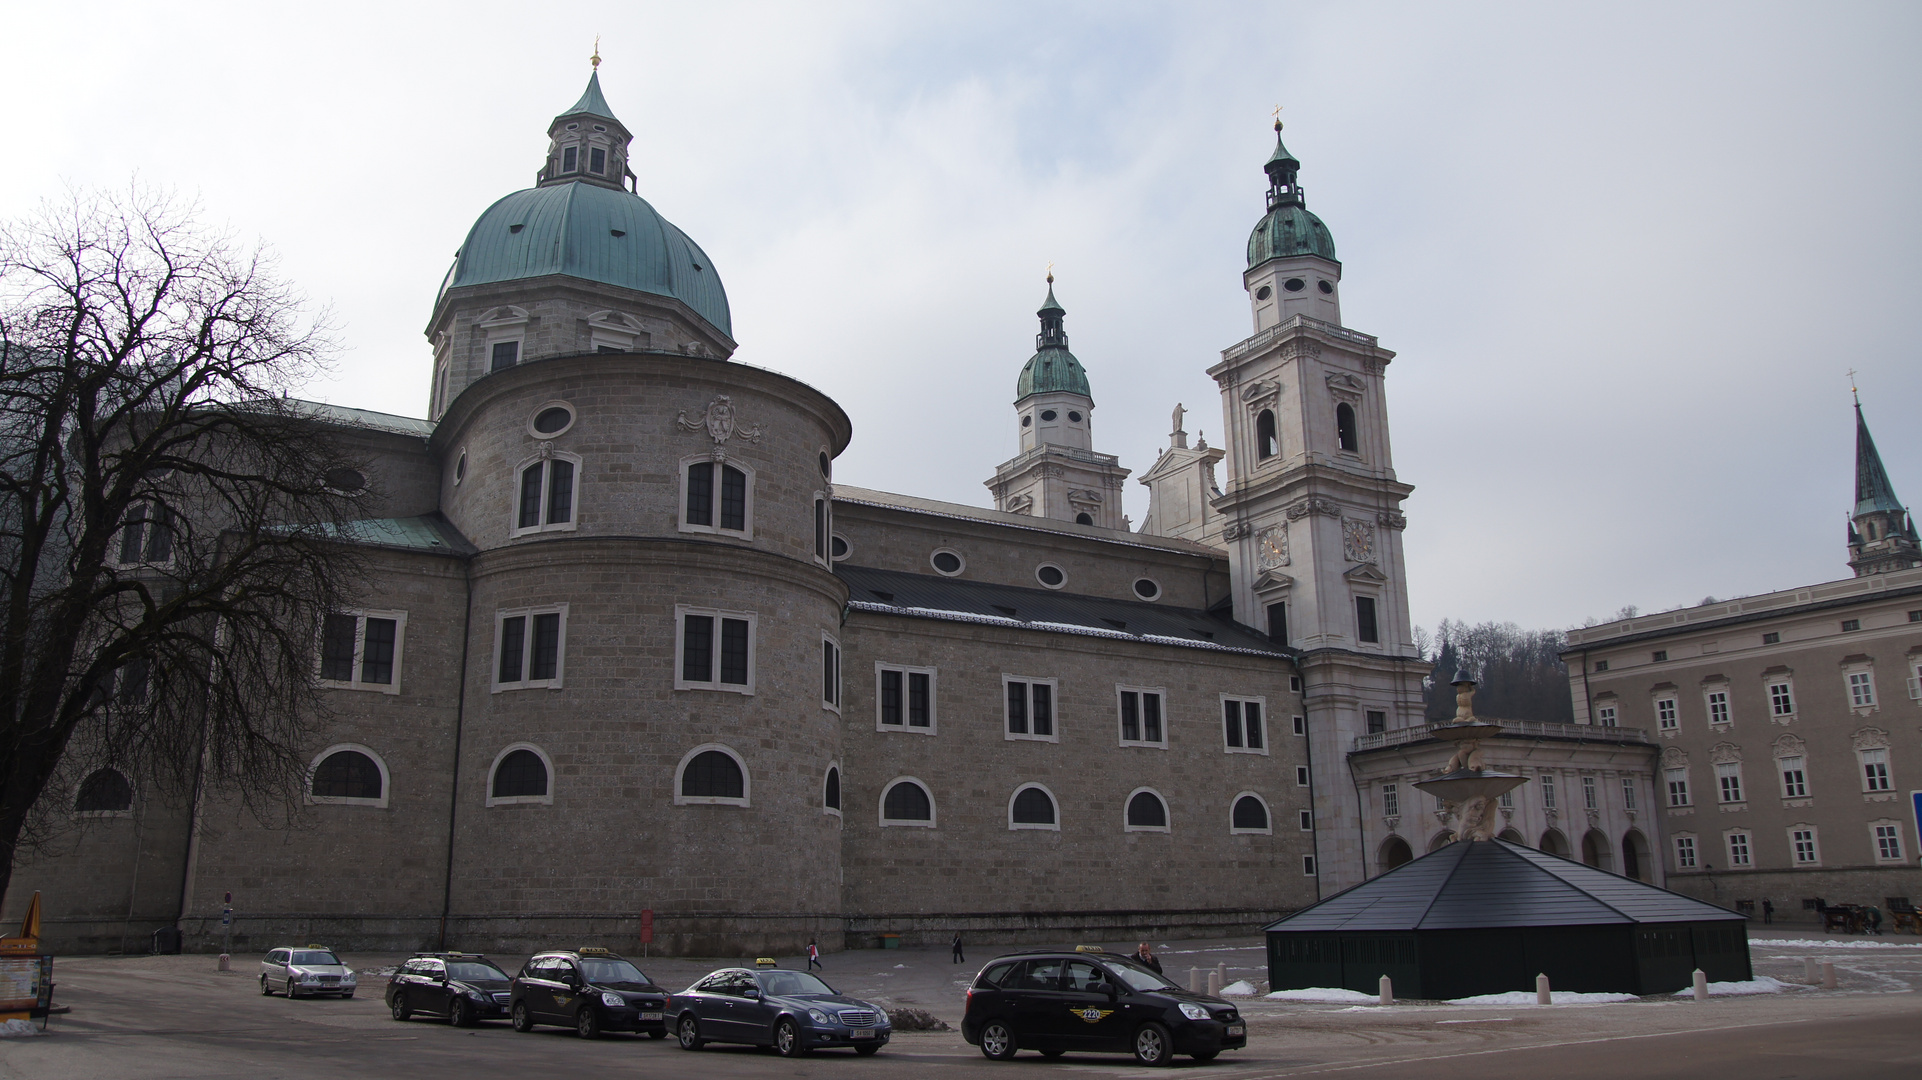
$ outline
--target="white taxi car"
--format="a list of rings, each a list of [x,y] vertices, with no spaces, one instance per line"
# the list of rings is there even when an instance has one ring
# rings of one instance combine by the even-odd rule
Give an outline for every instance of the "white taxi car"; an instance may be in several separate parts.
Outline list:
[[[357,984],[357,974],[344,965],[331,949],[316,944],[303,947],[282,947],[270,951],[262,960],[259,980],[262,994],[270,995],[278,991],[290,998],[323,995],[337,995],[343,998],[352,998]]]

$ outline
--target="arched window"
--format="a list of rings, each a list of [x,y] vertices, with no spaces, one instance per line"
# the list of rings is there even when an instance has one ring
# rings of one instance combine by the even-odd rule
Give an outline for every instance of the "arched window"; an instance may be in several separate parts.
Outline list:
[[[333,800],[372,801],[382,800],[386,794],[383,770],[372,755],[357,749],[341,748],[327,753],[314,768],[310,788],[310,795],[317,799]]]
[[[1384,872],[1411,861],[1413,857],[1412,850],[1406,840],[1398,836],[1391,836],[1381,843],[1378,856],[1380,870]]]
[[[1432,837],[1428,847],[1428,852],[1433,853],[1454,842],[1450,833],[1446,830],[1441,830]]]
[[[885,826],[935,827],[935,813],[932,798],[925,785],[916,778],[904,777],[891,782],[885,790],[882,800],[880,823]]]
[[[1640,831],[1632,829],[1624,834],[1622,843],[1623,863],[1623,876],[1642,881],[1651,881],[1650,872],[1652,860],[1648,844],[1644,836]]]
[[[1081,525],[1093,525],[1094,521],[1093,517],[1084,511],[1076,515],[1075,523]]]
[[[1358,452],[1358,440],[1356,416],[1353,406],[1345,402],[1337,405],[1336,412],[1336,420],[1338,443],[1340,450],[1351,452]]]
[[[694,748],[683,758],[677,771],[676,804],[716,804],[745,806],[749,804],[749,789],[747,773],[744,763],[732,749],[718,744],[709,744]]]
[[[828,769],[824,780],[823,797],[823,805],[824,811],[839,816],[841,812],[841,784],[838,766],[831,765]]]
[[[1010,800],[1009,817],[1009,829],[1038,829],[1059,831],[1056,803],[1051,793],[1040,784],[1028,784],[1018,788]]]
[[[1151,789],[1141,788],[1132,793],[1127,801],[1124,831],[1152,831],[1169,832],[1169,815],[1165,802],[1158,793]]]
[[[1520,832],[1511,827],[1505,829],[1498,835],[1497,839],[1508,842],[1520,845],[1525,845],[1525,840]]]
[[[696,457],[684,462],[682,516],[680,527],[683,531],[751,534],[751,474],[743,468]],[[817,509],[825,526],[832,509],[823,504]]]
[[[1244,793],[1237,797],[1232,806],[1231,819],[1231,833],[1271,833],[1270,815],[1264,801],[1253,793]]]
[[[546,756],[536,748],[524,743],[507,748],[496,758],[490,779],[488,805],[507,803],[551,803],[551,768]]]
[[[518,535],[530,532],[573,529],[579,474],[577,458],[557,454],[548,459],[534,461],[523,466],[519,472],[517,509],[513,534]]]
[[[1537,849],[1545,853],[1566,858],[1570,853],[1570,847],[1565,835],[1558,830],[1551,828],[1544,833]]]
[[[1583,835],[1582,846],[1582,860],[1586,865],[1606,870],[1612,870],[1612,843],[1606,835],[1597,830],[1592,829]]]
[[[76,798],[75,811],[82,813],[121,813],[131,810],[133,795],[132,786],[127,777],[115,769],[103,768],[88,775],[81,784]]]
[[[1264,460],[1279,455],[1279,444],[1275,413],[1271,410],[1264,409],[1259,413],[1256,423],[1256,436],[1258,460]]]

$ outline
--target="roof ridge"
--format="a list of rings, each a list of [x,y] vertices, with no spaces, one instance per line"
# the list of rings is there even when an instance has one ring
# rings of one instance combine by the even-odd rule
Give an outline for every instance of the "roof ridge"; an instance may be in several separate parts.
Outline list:
[[[1639,925],[1642,921],[1604,899],[1595,891],[1573,882],[1531,858],[1525,858],[1511,851],[1511,856],[1516,858],[1578,891],[1591,900],[1633,925]],[[1556,855],[1544,852],[1538,853],[1551,858],[1556,858],[1587,870],[1591,870],[1614,877],[1620,877],[1608,871]],[[1632,880],[1625,877],[1621,880]]]
[[[1420,916],[1413,920],[1415,929],[1420,929],[1435,904],[1447,889],[1454,876],[1459,872],[1470,848],[1465,848],[1438,887],[1435,888]],[[1458,840],[1452,843],[1463,843]]]

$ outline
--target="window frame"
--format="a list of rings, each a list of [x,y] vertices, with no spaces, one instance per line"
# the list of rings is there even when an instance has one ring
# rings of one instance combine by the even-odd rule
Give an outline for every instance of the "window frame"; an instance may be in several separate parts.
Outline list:
[[[1796,703],[1792,676],[1776,674],[1764,677],[1764,696],[1768,703],[1770,719],[1779,722],[1787,722],[1796,718]]]
[[[497,609],[490,672],[491,693],[538,689],[559,690],[564,688],[569,603]],[[558,613],[558,636],[554,676],[549,679],[536,680],[525,677],[530,673],[534,638],[532,631],[534,616]],[[521,616],[527,619],[522,638],[521,681],[505,682],[500,681],[500,662],[504,645],[503,634],[505,620]]]
[[[958,577],[964,574],[967,568],[967,558],[957,550],[946,546],[941,546],[930,551],[928,558],[930,568],[943,577]],[[953,555],[959,563],[958,567],[952,571],[943,570],[935,563],[935,559],[943,553]]]
[[[88,770],[75,790],[69,813],[75,818],[104,819],[132,817],[139,799],[138,789],[127,771],[116,766],[102,765]],[[93,810],[77,810],[78,799],[85,787],[85,782],[101,772],[114,772],[128,785],[129,801],[126,809]],[[311,791],[311,782],[306,789]]]
[[[907,665],[877,661],[874,666],[874,713],[875,731],[882,733],[908,733],[930,736],[938,734],[938,668]],[[902,697],[902,724],[888,724],[884,722],[884,672],[894,672],[901,675]],[[928,682],[928,724],[924,727],[913,725],[910,721],[911,680],[913,675],[926,675]]]
[[[527,435],[531,438],[542,441],[554,439],[566,434],[575,426],[579,418],[578,410],[570,402],[563,399],[554,399],[537,404],[529,413],[526,428]],[[537,429],[536,424],[537,419],[546,412],[559,407],[569,415],[566,424],[552,432],[542,432]]]
[[[110,566],[122,570],[137,570],[142,569],[165,570],[174,567],[180,536],[175,523],[181,520],[181,515],[163,500],[156,497],[147,497],[133,500],[127,507],[126,515],[112,533]],[[167,556],[161,560],[148,557],[153,544],[153,511],[156,507],[166,513],[160,524],[168,533]],[[130,560],[122,559],[127,531],[136,527],[141,528],[140,557]],[[132,517],[137,509],[141,513],[138,519]]]
[[[1233,796],[1229,802],[1229,835],[1274,835],[1274,810],[1258,792],[1244,790]],[[1234,824],[1234,810],[1244,798],[1254,798],[1261,806],[1268,824],[1266,828],[1254,829],[1238,827]]]
[[[1658,732],[1674,732],[1679,730],[1679,697],[1671,695],[1658,698],[1654,702]]]
[[[1892,819],[1878,819],[1866,823],[1869,829],[1872,857],[1878,865],[1906,865],[1908,861],[1906,855],[1906,847],[1903,841],[1901,821]],[[1885,839],[1892,840],[1894,847],[1894,855],[1883,854],[1883,843]],[[1891,830],[1891,835],[1885,838],[1879,832],[1884,829]]]
[[[1168,750],[1170,729],[1168,705],[1168,694],[1166,688],[1123,684],[1115,684],[1117,712],[1116,716],[1118,745],[1122,747],[1135,747]],[[1124,694],[1135,694],[1137,698],[1137,729],[1146,734],[1146,711],[1142,701],[1146,695],[1153,695],[1159,699],[1159,723],[1161,738],[1157,741],[1142,738],[1131,740],[1126,737],[1124,706]]]
[[[758,614],[751,612],[678,604],[674,608],[674,652],[672,658],[675,691],[705,691],[740,694],[750,696],[755,695],[758,660]],[[710,645],[710,673],[715,677],[710,682],[695,682],[684,679],[685,639],[686,619],[688,615],[712,617],[717,623]],[[721,653],[723,637],[719,623],[724,619],[746,620],[747,624],[747,680],[745,684],[721,683]]]
[[[822,709],[841,715],[845,694],[844,652],[838,639],[824,630],[822,636],[823,651],[822,656]],[[830,664],[832,669],[831,676],[829,672]],[[677,664],[680,659],[677,652]]]
[[[1870,747],[1857,748],[1858,769],[1857,774],[1863,793],[1869,795],[1894,793],[1889,747]],[[1871,755],[1879,755],[1879,760],[1871,760]]]
[[[1353,595],[1351,607],[1355,622],[1355,640],[1360,645],[1382,646],[1382,629],[1381,606],[1379,597],[1372,592],[1366,593],[1357,592]],[[1373,633],[1372,637],[1363,637],[1364,621],[1362,614],[1364,600],[1368,606],[1369,617],[1366,621]]]
[[[1221,733],[1223,753],[1269,756],[1271,739],[1266,723],[1268,716],[1268,703],[1265,695],[1243,695],[1220,693],[1218,699],[1221,706],[1217,713],[1222,719]],[[1238,710],[1238,723],[1240,727],[1242,745],[1238,747],[1229,745],[1226,721],[1226,704],[1230,701],[1235,701],[1243,706]],[[1259,722],[1262,746],[1258,747],[1248,747],[1246,707],[1247,703],[1254,703],[1259,707],[1261,715]]]
[[[1619,706],[1613,702],[1596,704],[1596,722],[1597,726],[1612,727],[1619,727]]]
[[[1843,673],[1847,708],[1852,712],[1864,715],[1879,710],[1879,698],[1872,666],[1864,664],[1846,668]],[[1857,694],[1858,687],[1866,691],[1865,700]]]
[[[1399,818],[1401,814],[1401,806],[1399,786],[1399,781],[1380,783],[1379,788],[1379,794],[1382,817],[1387,818]],[[1390,805],[1391,799],[1393,803],[1392,809]]]
[[[1583,803],[1585,811],[1598,811],[1602,810],[1599,778],[1591,774],[1582,774],[1580,778],[1583,797]]]
[[[1732,707],[1731,692],[1727,683],[1703,688],[1703,696],[1708,723],[1712,729],[1722,726],[1732,725]],[[1716,719],[1719,696],[1721,719]]]
[[[1778,756],[1775,761],[1781,799],[1810,799],[1807,769],[1807,753],[1798,753]],[[1796,775],[1792,785],[1790,778],[1791,771]],[[1790,762],[1796,763],[1791,769]]]
[[[1677,871],[1700,869],[1699,847],[1693,834],[1676,834],[1671,837],[1671,849]]]
[[[928,784],[917,777],[909,775],[900,775],[882,784],[877,802],[877,817],[879,826],[885,828],[923,828],[934,829],[938,827],[938,805]],[[886,802],[888,793],[899,783],[911,783],[920,788],[928,800],[930,817],[926,820],[904,819],[892,819],[886,816]]]
[[[400,693],[407,614],[405,610],[385,610],[353,608],[333,611],[326,614],[356,617],[355,647],[352,663],[354,678],[349,680],[335,680],[319,677],[324,659],[325,618],[323,615],[315,661],[317,680],[320,686],[330,689],[353,690],[396,695]],[[366,623],[369,618],[393,620],[396,624],[391,679],[385,684],[361,681],[366,641]]]
[[[1002,733],[1005,741],[1029,741],[1055,743],[1061,742],[1061,701],[1058,678],[1037,678],[1003,672],[1001,678],[1001,708],[1003,715]],[[1026,684],[1027,711],[1024,721],[1029,730],[1025,733],[1010,731],[1012,719],[1008,711],[1009,686],[1015,683]],[[1049,686],[1051,733],[1044,735],[1033,733],[1035,711],[1033,690],[1038,685]]]
[[[1156,788],[1149,786],[1140,786],[1130,791],[1123,801],[1123,833],[1152,833],[1171,834],[1173,817],[1171,807],[1166,797]],[[1163,812],[1164,824],[1159,826],[1142,825],[1138,826],[1129,822],[1129,808],[1137,796],[1144,793],[1151,795],[1158,800]]]
[[[311,758],[306,769],[303,784],[303,803],[307,805],[335,805],[364,806],[382,809],[388,808],[391,789],[391,776],[383,757],[371,748],[359,743],[338,743],[327,747]],[[313,794],[313,783],[319,765],[335,754],[342,752],[356,752],[368,758],[375,764],[381,780],[381,795],[375,799],[339,796],[318,796]],[[552,785],[550,772],[550,791]]]
[[[510,473],[509,519],[509,539],[542,533],[577,531],[581,512],[580,492],[584,470],[581,456],[572,452],[556,451],[531,455],[521,460]],[[546,521],[552,498],[552,465],[553,461],[566,461],[573,466],[568,520],[561,522]],[[542,470],[541,492],[539,496],[540,522],[531,526],[520,526],[523,474],[535,466]]]
[[[826,490],[816,490],[813,494],[813,503],[816,517],[814,534],[811,538],[814,562],[821,567],[831,567],[834,561],[832,554],[834,537],[832,499]]]
[[[1726,807],[1743,805],[1747,802],[1745,784],[1741,761],[1733,762],[1716,762],[1713,766],[1715,773],[1717,802],[1719,806]]]
[[[1639,809],[1638,804],[1637,781],[1634,776],[1624,776],[1620,778],[1624,810],[1632,813]]]
[[[1751,832],[1745,829],[1736,829],[1724,833],[1724,851],[1727,868],[1732,869],[1747,869],[1754,867],[1753,848],[1753,838]]]
[[[673,788],[673,805],[709,805],[751,807],[752,777],[746,761],[731,747],[722,743],[710,742],[701,744],[687,751],[680,759],[674,771]],[[719,752],[734,761],[741,774],[743,794],[739,797],[717,796],[688,796],[683,793],[683,783],[685,768],[697,757],[708,752]]]
[[[528,362],[526,352],[526,330],[531,320],[526,310],[511,306],[492,308],[483,319],[474,325],[484,341],[481,359],[482,377],[517,367]],[[497,369],[493,364],[496,346],[508,343],[515,344],[515,358],[512,364]]]
[[[820,796],[822,812],[826,815],[830,815],[839,820],[845,821],[842,805],[829,806],[827,800],[827,787],[831,777],[835,782],[835,796],[838,803],[845,803],[846,797],[844,771],[838,759],[829,762],[822,775]]]
[[[1665,800],[1664,804],[1666,809],[1680,809],[1692,807],[1692,785],[1687,765],[1680,766],[1665,766],[1663,772]]]
[[[1025,782],[1016,787],[1009,797],[1007,805],[1007,822],[1009,831],[1047,831],[1060,832],[1062,812],[1060,799],[1044,784],[1037,782]],[[1054,820],[1051,824],[1028,823],[1018,823],[1013,819],[1014,806],[1021,793],[1031,789],[1040,790],[1052,803]]]
[[[731,537],[743,540],[754,540],[755,526],[757,472],[751,464],[735,459],[719,460],[711,453],[688,455],[680,460],[676,512],[677,528],[680,532]],[[691,466],[710,463],[716,467],[716,475],[710,495],[711,524],[705,525],[688,522],[688,486]],[[724,488],[721,470],[726,468],[735,468],[744,474],[743,528],[738,530],[726,528],[721,525],[721,504]]]
[[[1785,831],[1788,837],[1792,867],[1818,866],[1822,864],[1819,830],[1815,825],[1806,823],[1796,823],[1789,826]],[[1807,859],[1802,858],[1802,852],[1797,837],[1797,833],[1806,833],[1811,857]]]
[[[508,744],[496,754],[487,772],[484,790],[486,807],[514,805],[552,805],[558,777],[552,761],[546,751],[539,746],[530,742],[521,741]],[[502,762],[516,750],[528,750],[541,760],[547,771],[546,794],[535,796],[494,796],[496,774]]]

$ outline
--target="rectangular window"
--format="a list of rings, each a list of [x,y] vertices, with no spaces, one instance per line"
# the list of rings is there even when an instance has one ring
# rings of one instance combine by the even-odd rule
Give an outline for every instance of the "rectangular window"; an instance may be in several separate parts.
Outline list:
[[[606,167],[606,150],[602,147],[592,147],[589,152],[589,171],[596,175],[604,174]]]
[[[1624,777],[1621,781],[1624,810],[1633,811],[1637,809],[1637,784],[1633,777]]]
[[[754,694],[755,628],[758,618],[754,613],[726,611],[678,605],[675,610],[679,664],[674,689],[679,690],[708,690]]]
[[[1229,753],[1267,753],[1266,746],[1264,713],[1265,699],[1234,698],[1222,696],[1224,747]]]
[[[1847,681],[1851,708],[1873,708],[1876,702],[1872,673],[1866,671],[1848,672]]]
[[[816,498],[814,502],[814,554],[816,559],[824,563],[828,561],[828,526],[827,503],[824,498]]]
[[[1790,684],[1786,682],[1771,682],[1767,687],[1772,716],[1793,716],[1794,708]]]
[[[1611,704],[1598,706],[1596,712],[1596,721],[1599,726],[1612,727],[1617,727],[1617,707]]]
[[[723,465],[721,471],[720,529],[728,531],[746,531],[746,474],[733,466]]]
[[[404,612],[345,612],[328,614],[323,622],[319,679],[336,688],[380,690],[390,694],[399,692],[397,675],[401,633],[406,617]]]
[[[688,466],[685,488],[686,498],[685,523],[689,525],[711,526],[713,522],[713,463],[701,462]]]
[[[936,669],[877,664],[877,730],[911,730],[932,735],[935,725],[933,688]]]
[[[1672,731],[1678,729],[1678,711],[1676,698],[1663,698],[1656,701],[1656,711],[1659,730]]]
[[[1400,812],[1398,784],[1384,784],[1381,790],[1382,813],[1384,817],[1400,817]]]
[[[1279,602],[1266,605],[1266,614],[1268,626],[1268,634],[1273,644],[1288,645],[1287,612],[1285,602]]]
[[[497,615],[494,691],[540,688],[560,689],[563,684],[565,623],[567,604],[541,608],[501,611]]]
[[[1860,621],[1856,619],[1842,620],[1840,625],[1842,632],[1854,632],[1860,630]]]
[[[1668,797],[1668,806],[1673,807],[1686,807],[1691,805],[1687,769],[1683,768],[1666,769],[1664,774]]]
[[[129,508],[126,521],[121,530],[118,562],[123,566],[146,565],[161,566],[172,562],[173,514],[165,505],[149,500],[135,503]]]
[[[1762,635],[1762,643],[1766,645],[1777,644],[1781,641],[1779,632],[1767,632]]]
[[[1298,694],[1302,692],[1302,681],[1299,675],[1290,677],[1290,692]]]
[[[1057,680],[1038,680],[1004,675],[1006,706],[1005,738],[1059,741],[1056,731],[1054,702],[1056,696]]]
[[[1707,700],[1710,724],[1726,724],[1730,722],[1730,714],[1728,696],[1727,691],[1712,691],[1707,694]]]
[[[1581,779],[1583,792],[1584,808],[1591,811],[1600,809],[1600,799],[1597,778],[1590,776],[1582,776]]]
[[[1802,755],[1778,758],[1778,767],[1781,776],[1782,796],[1786,798],[1804,798],[1808,796],[1805,767],[1805,759]]]
[[[1358,640],[1367,643],[1379,643],[1379,635],[1376,614],[1376,601],[1370,597],[1357,597],[1355,600]]]
[[[1305,717],[1295,715],[1292,719],[1292,725],[1293,735],[1299,737],[1306,737],[1306,726]]]
[[[1717,763],[1715,767],[1718,784],[1718,795],[1721,803],[1740,803],[1744,802],[1740,767],[1739,763]]]
[[[578,148],[571,146],[563,149],[562,154],[562,166],[561,170],[563,174],[571,174],[577,170],[578,154]]]
[[[1888,750],[1877,748],[1858,751],[1863,770],[1864,791],[1871,792],[1891,791],[1892,785],[1888,762]]]
[[[516,340],[494,342],[491,347],[490,372],[497,372],[514,367],[518,362],[519,353],[521,342]]]
[[[1799,865],[1811,865],[1819,862],[1819,853],[1815,830],[1811,828],[1791,829],[1790,835],[1794,862]]]
[[[1368,710],[1365,714],[1367,733],[1384,733],[1386,729],[1386,711]]]
[[[1553,809],[1557,807],[1556,777],[1552,774],[1542,774],[1539,779],[1544,808]]]
[[[841,704],[842,685],[841,666],[841,651],[838,643],[831,638],[824,636],[822,643],[822,699],[824,707],[838,712]]]
[[[1314,830],[1312,811],[1304,809],[1298,811],[1299,825],[1300,831],[1307,832]]]
[[[1501,793],[1497,800],[1499,808],[1511,810],[1514,808],[1513,790]]]
[[[1728,865],[1733,868],[1747,867],[1752,865],[1750,851],[1750,837],[1748,833],[1739,832],[1727,834]]]
[[[1296,766],[1296,783],[1298,787],[1306,788],[1311,786],[1310,773],[1307,766]]]
[[[1305,876],[1316,876],[1317,872],[1316,867],[1316,861],[1314,855],[1302,855],[1303,872]]]
[[[684,474],[681,531],[750,533],[749,476],[744,470],[733,465],[704,461],[686,463]]]
[[[1876,847],[1877,859],[1884,861],[1902,861],[1903,857],[1899,826],[1892,824],[1878,824],[1873,826],[1873,835]]]
[[[525,467],[520,474],[518,506],[514,531],[516,535],[528,532],[575,528],[572,516],[577,484],[577,469],[573,461],[557,457],[546,461],[537,461]]]
[[[1139,688],[1117,687],[1118,697],[1120,740],[1121,745],[1142,745],[1166,748],[1167,743],[1164,721],[1164,691],[1156,688]]]
[[[1609,671],[1609,660],[1597,660],[1593,668],[1597,673]]]
[[[1652,662],[1665,662],[1668,658],[1668,654],[1666,650],[1654,650],[1651,655]]]
[[[1697,866],[1695,841],[1693,837],[1679,836],[1674,838],[1675,860],[1678,869],[1693,869]]]

